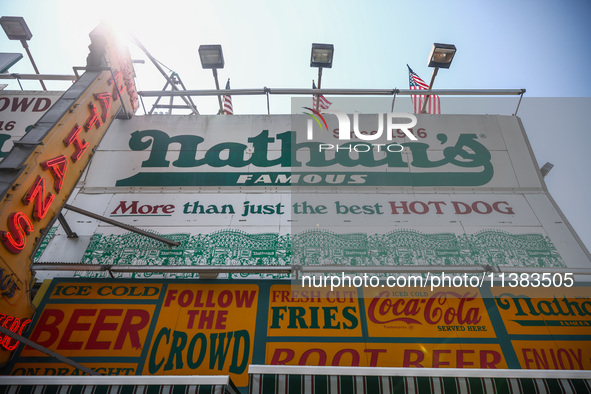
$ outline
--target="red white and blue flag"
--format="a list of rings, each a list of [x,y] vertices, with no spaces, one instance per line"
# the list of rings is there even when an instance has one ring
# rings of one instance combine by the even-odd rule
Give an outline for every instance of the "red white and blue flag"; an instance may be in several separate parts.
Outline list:
[[[331,105],[332,103],[325,98],[324,95],[313,95],[313,107],[311,107],[315,109],[318,108],[318,110],[324,110],[328,109]],[[313,83],[312,89],[317,89],[314,80]],[[317,105],[318,102],[318,107]]]
[[[224,114],[227,115],[232,115],[233,113],[233,108],[232,99],[230,95],[227,95],[223,96],[223,104]],[[230,89],[230,79],[228,79],[225,89]]]
[[[429,85],[427,84],[407,65],[409,72],[409,88],[412,90],[429,90]],[[430,95],[425,110],[426,113],[433,114],[441,114],[440,101],[439,96],[435,95]],[[411,99],[413,103],[415,113],[421,113],[425,100],[427,96],[421,95],[411,95]]]

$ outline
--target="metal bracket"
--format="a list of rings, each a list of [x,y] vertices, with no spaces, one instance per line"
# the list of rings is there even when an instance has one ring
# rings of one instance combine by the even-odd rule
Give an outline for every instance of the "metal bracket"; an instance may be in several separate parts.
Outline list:
[[[46,354],[56,359],[82,371],[90,375],[99,376],[102,375],[93,370],[78,363],[35,342],[27,338],[15,333],[4,327],[0,326],[0,333],[1,333],[21,342],[22,343]]]
[[[127,224],[93,213],[80,208],[65,204],[64,208],[75,212],[109,224],[125,229],[129,231],[134,232],[167,244],[171,246],[179,246],[181,242],[174,241],[156,234],[149,232]]]
[[[43,143],[42,141],[30,142],[25,142],[18,140],[19,141],[14,141],[13,144],[15,146],[21,146],[26,148],[29,147],[34,147],[38,146],[43,145]]]
[[[270,102],[269,97],[270,89],[269,89],[266,87],[264,87],[264,91],[266,96],[267,106],[268,115],[270,115]]]
[[[73,232],[70,227],[62,213],[59,213],[58,218],[59,223],[61,224],[63,228],[66,233],[68,238],[78,238],[78,237],[77,233]]]
[[[399,92],[399,91],[396,87],[393,91],[393,97],[392,101],[391,112],[394,112],[394,109],[396,97]]]
[[[516,116],[522,100],[523,96],[523,94],[527,91],[524,89],[522,89],[520,96],[515,113],[514,112],[513,116]]]

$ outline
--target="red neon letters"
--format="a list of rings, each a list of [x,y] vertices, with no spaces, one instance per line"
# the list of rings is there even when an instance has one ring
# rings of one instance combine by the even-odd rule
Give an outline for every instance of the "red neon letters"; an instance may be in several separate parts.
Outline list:
[[[33,215],[36,220],[39,221],[43,219],[46,215],[55,197],[56,196],[48,192],[44,200],[43,195],[45,192],[45,179],[39,175],[23,199],[24,205],[29,205],[34,199],[35,201]]]
[[[0,241],[8,251],[18,255],[26,246],[27,236],[34,231],[33,220],[40,221],[44,219],[52,206],[56,196],[50,192],[46,192],[46,180],[44,176],[38,175],[22,198],[23,204],[28,205],[33,204],[33,211],[29,216],[23,212],[12,212],[8,218],[8,231],[0,231]],[[51,173],[53,180],[53,188],[57,195],[62,190],[68,169],[69,161],[77,162],[86,152],[90,144],[79,137],[83,128],[88,132],[94,127],[98,128],[109,120],[113,98],[110,93],[100,93],[93,96],[100,104],[101,112],[93,101],[88,104],[90,115],[82,127],[76,124],[63,141],[65,147],[72,146],[74,150],[69,159],[65,154],[45,161],[40,164],[43,169]]]
[[[40,164],[46,170],[50,171],[54,179],[54,190],[59,193],[63,185],[68,166],[68,161],[66,156],[62,155],[54,158]]]
[[[8,223],[9,231],[0,233],[0,238],[4,246],[12,253],[17,254],[21,252],[26,245],[26,238],[34,229],[32,222],[23,212],[13,212],[8,219]]]
[[[2,326],[8,329],[14,333],[21,335],[26,327],[31,321],[30,319],[26,319],[22,321],[18,318],[0,313],[0,322]],[[14,339],[7,335],[0,333],[0,346],[10,351],[14,350],[20,342]]]
[[[104,123],[107,119],[105,118],[110,114],[110,110],[113,99],[109,93],[99,93],[101,94],[96,94],[94,95],[96,99],[100,102],[102,110],[102,120]]]
[[[73,143],[76,150],[72,156],[69,157],[75,162],[80,159],[87,149],[89,144],[85,141],[80,138],[79,135],[83,128],[76,124],[68,136],[64,139],[64,143],[66,147]]]
[[[88,131],[94,126],[98,129],[103,123],[101,116],[99,115],[97,106],[93,103],[91,102],[89,105],[89,110],[90,108],[91,115],[87,121],[84,126],[85,130]]]

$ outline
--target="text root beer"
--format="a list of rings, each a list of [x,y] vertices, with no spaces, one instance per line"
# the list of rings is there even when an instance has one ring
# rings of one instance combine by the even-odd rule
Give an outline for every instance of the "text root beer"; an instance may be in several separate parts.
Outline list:
[[[437,368],[465,368],[500,369],[508,368],[499,344],[433,343],[388,343],[384,341],[365,343],[337,342],[324,343],[312,342],[267,342],[267,364],[276,365],[302,365],[335,366],[388,367]]]
[[[87,66],[87,70],[55,104],[15,146],[0,165],[0,270],[8,288],[1,291],[0,310],[16,319],[30,318],[33,312],[29,292],[32,275],[30,268],[31,258],[43,237],[49,229],[65,203],[102,137],[122,106],[131,114],[137,109],[137,96],[134,83],[134,74],[128,52],[114,46],[110,34],[104,26],[100,26],[90,33],[91,43]],[[4,350],[0,354],[0,364],[7,360],[10,353]]]

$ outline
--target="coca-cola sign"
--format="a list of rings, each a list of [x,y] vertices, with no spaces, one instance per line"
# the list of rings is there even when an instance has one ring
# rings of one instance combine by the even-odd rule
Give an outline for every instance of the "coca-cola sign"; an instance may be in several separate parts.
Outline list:
[[[484,304],[479,292],[473,289],[461,289],[445,288],[434,291],[407,292],[402,296],[397,292],[377,289],[368,296],[366,293],[366,311],[369,333],[373,336],[391,336],[395,331],[397,336],[409,336],[418,335],[417,330],[422,335],[441,335],[456,336],[459,331],[464,335],[471,335],[477,332],[479,336],[495,336]]]

